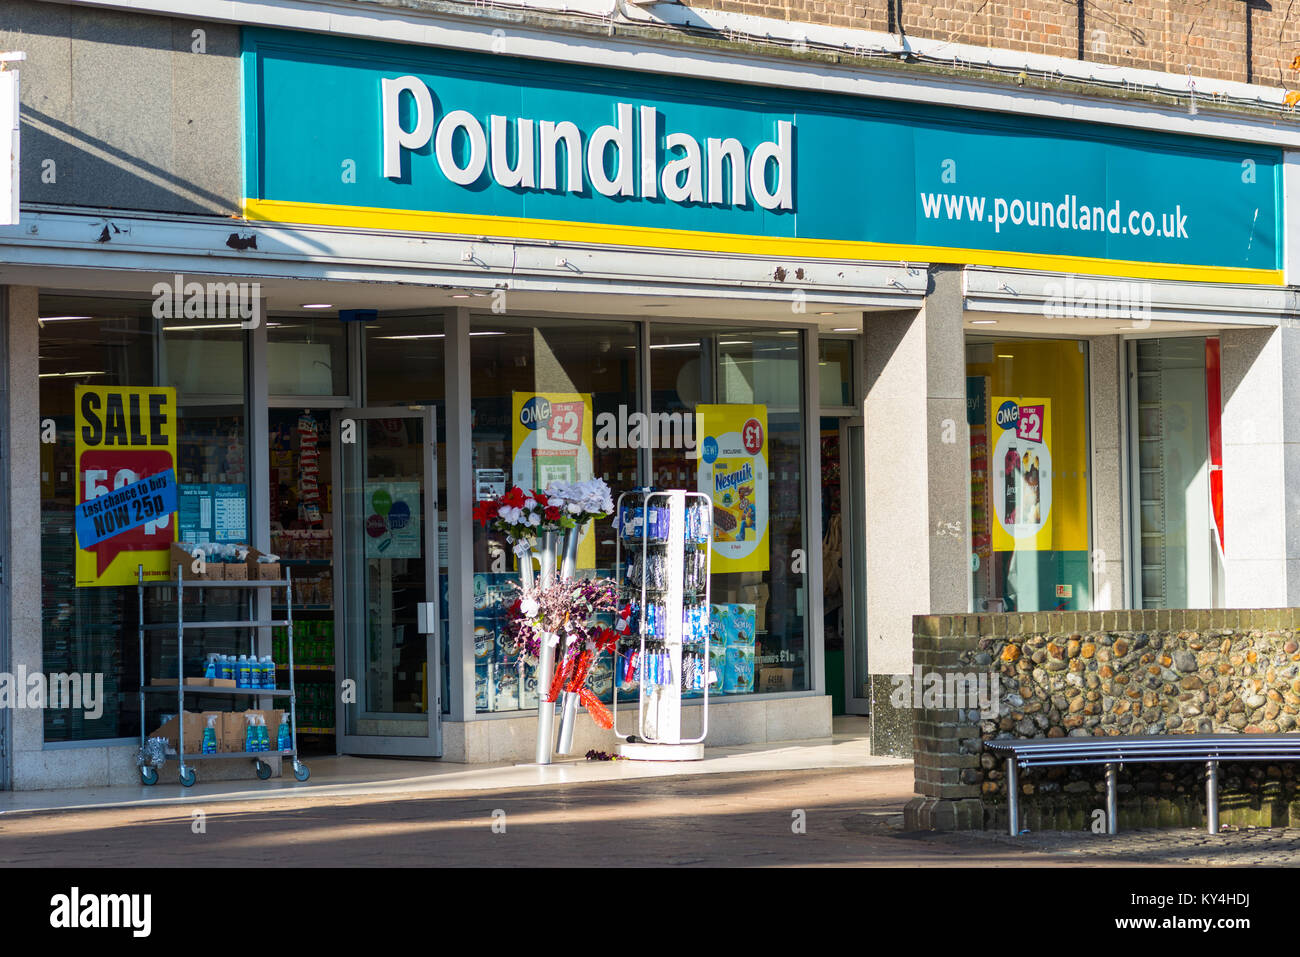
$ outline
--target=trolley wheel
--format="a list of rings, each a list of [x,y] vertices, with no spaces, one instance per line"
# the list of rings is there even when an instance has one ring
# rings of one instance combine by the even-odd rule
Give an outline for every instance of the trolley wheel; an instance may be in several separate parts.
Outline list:
[[[626,739],[627,743],[632,744],[638,743],[638,739],[636,735],[629,735]]]
[[[142,784],[146,786],[151,786],[157,783],[158,779],[158,773],[156,769],[151,767],[142,767],[140,773]]]
[[[257,777],[262,780],[266,780],[270,778],[272,774],[272,765],[259,759],[255,761],[255,766]]]
[[[297,781],[304,782],[308,780],[310,775],[309,769],[306,765],[295,762],[294,769],[294,776]]]
[[[193,768],[183,767],[180,773],[179,779],[182,786],[188,788],[193,786],[196,781],[196,773]]]

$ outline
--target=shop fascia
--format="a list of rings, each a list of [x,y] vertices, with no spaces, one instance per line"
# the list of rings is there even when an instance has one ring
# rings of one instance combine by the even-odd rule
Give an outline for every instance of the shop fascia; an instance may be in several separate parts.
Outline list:
[[[656,107],[617,103],[617,124],[600,126],[586,138],[586,150],[582,150],[583,133],[574,122],[514,118],[514,137],[510,136],[508,116],[490,115],[487,130],[476,116],[466,110],[450,110],[436,124],[432,90],[416,76],[381,79],[384,176],[395,180],[403,176],[403,151],[419,150],[433,140],[437,166],[450,182],[467,187],[477,182],[489,167],[492,179],[502,187],[559,191],[559,144],[565,147],[564,191],[578,193],[584,189],[584,175],[599,195],[656,199],[661,193],[667,201],[744,206],[751,200],[765,210],[792,210],[793,154],[793,122],[778,120],[776,140],[759,143],[748,154],[739,139],[706,137],[704,148],[696,137],[684,132],[669,132],[664,141],[665,153],[682,152],[659,169],[658,133],[659,117]],[[414,98],[414,123],[408,131],[402,124],[399,105],[403,92]],[[463,131],[471,149],[461,166],[452,145],[458,131]],[[611,145],[616,153],[616,175],[609,176],[604,158]],[[776,164],[776,189],[768,190],[768,164]],[[723,165],[730,167],[730,191],[725,189]],[[511,165],[508,146],[513,137],[517,160]],[[638,122],[640,157],[635,157],[634,138]]]

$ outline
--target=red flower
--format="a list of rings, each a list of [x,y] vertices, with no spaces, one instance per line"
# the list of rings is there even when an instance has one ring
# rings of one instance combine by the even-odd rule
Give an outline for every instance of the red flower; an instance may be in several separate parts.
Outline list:
[[[544,511],[545,517],[548,521],[558,521],[561,517],[561,513],[559,508],[555,506],[546,506]]]
[[[482,526],[486,526],[488,522],[498,517],[498,504],[493,501],[484,501],[475,505],[473,511],[473,519],[479,522]]]
[[[525,494],[523,490],[514,485],[502,498],[502,503],[508,506],[516,508],[520,508],[524,505],[525,499]]]
[[[548,505],[548,500],[545,494],[540,491],[534,491],[533,496],[540,506],[541,505],[545,509]]]

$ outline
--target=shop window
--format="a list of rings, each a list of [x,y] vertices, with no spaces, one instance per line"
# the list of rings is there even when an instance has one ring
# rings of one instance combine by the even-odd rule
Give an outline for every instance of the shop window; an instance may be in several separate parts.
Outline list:
[[[853,342],[849,340],[820,338],[818,342],[819,354],[818,368],[820,404],[822,408],[850,407],[854,405]]]
[[[975,611],[1088,610],[1091,606],[1089,547],[1089,476],[1087,352],[1083,341],[982,339],[971,337],[966,344],[968,421],[971,447],[971,592]]]
[[[39,346],[41,422],[53,421],[53,441],[40,444],[42,624],[44,671],[104,676],[102,709],[46,708],[45,741],[101,740],[139,735],[138,597],[133,585],[77,585],[73,511],[78,483],[102,480],[79,472],[75,456],[75,386],[171,386],[177,389],[176,474],[181,509],[173,518],[182,541],[248,541],[246,430],[243,394],[243,332],[238,328],[207,327],[192,320],[159,320],[152,315],[152,303],[84,297],[41,296]],[[236,651],[229,631],[187,635],[186,664],[188,674],[200,673],[205,655]],[[145,671],[151,676],[176,673],[175,647],[152,642]],[[174,618],[174,593],[153,588],[145,604],[146,621]],[[240,617],[242,612],[218,607],[222,600],[218,595],[206,610],[218,617]],[[151,729],[159,723],[162,701],[145,714]],[[109,475],[101,479],[111,485],[126,479]],[[114,562],[129,564],[129,555],[119,555]]]
[[[742,328],[653,324],[650,337],[651,412],[669,418],[678,414],[693,422],[690,447],[669,438],[651,451],[653,484],[663,488],[699,489],[713,496],[715,513],[712,588],[715,670],[720,680],[711,693],[729,695],[768,691],[798,691],[810,688],[805,577],[800,563],[807,547],[804,535],[804,440],[802,335],[796,330],[756,331]]]
[[[1199,338],[1163,338],[1129,342],[1130,386],[1131,493],[1139,570],[1134,576],[1139,608],[1213,608],[1221,604],[1223,566],[1220,540],[1215,518],[1213,479],[1216,462],[1213,440],[1218,433],[1218,339]]]
[[[268,393],[273,396],[343,396],[348,394],[347,357],[347,331],[350,324],[342,322],[332,311],[319,314],[301,314],[270,317],[267,324],[267,361]]]
[[[638,450],[629,440],[629,416],[638,413],[638,329],[636,324],[553,318],[483,317],[473,319],[471,333],[472,482],[478,496],[492,497],[512,485],[545,489],[551,481],[603,478],[615,496],[638,485]],[[519,581],[515,559],[499,539],[475,525],[473,555],[475,622],[475,695],[477,712],[495,712],[537,708],[538,694],[533,669],[512,657],[504,629],[512,582]],[[613,577],[616,549],[610,520],[592,525],[578,551],[578,574]],[[612,699],[613,665],[608,659],[594,665],[590,687],[604,702]],[[555,423],[521,415],[525,409],[547,408]]]

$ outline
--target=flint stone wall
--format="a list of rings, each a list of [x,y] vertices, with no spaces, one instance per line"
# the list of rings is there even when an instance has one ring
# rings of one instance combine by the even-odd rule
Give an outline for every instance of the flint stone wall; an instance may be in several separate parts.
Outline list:
[[[1294,732],[1300,727],[1300,609],[1230,609],[927,616],[914,617],[914,663],[936,689],[939,676],[998,676],[996,712],[941,707],[954,701],[928,697],[916,712],[914,747],[917,798],[907,807],[906,826],[915,829],[1003,828],[1007,824],[1004,760],[984,751],[982,742],[991,739],[1135,734],[1238,733]],[[1200,764],[1124,765],[1119,774],[1120,827],[1202,825],[1204,820],[1204,766]],[[1221,766],[1221,821],[1230,825],[1300,826],[1300,764],[1227,763]],[[1089,827],[1095,810],[1105,806],[1102,767],[1033,768],[1021,773],[1023,825],[1032,829],[1071,829]]]

